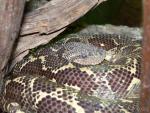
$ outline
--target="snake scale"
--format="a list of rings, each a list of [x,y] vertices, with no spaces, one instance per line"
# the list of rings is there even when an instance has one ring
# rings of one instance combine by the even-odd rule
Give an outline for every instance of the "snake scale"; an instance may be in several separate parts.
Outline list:
[[[141,41],[136,39],[133,37],[128,37],[124,35],[108,34],[101,33],[99,34],[74,34],[70,35],[65,38],[55,42],[49,46],[42,47],[31,54],[25,57],[23,60],[16,64],[12,72],[11,76],[5,78],[5,83],[3,86],[3,92],[0,98],[1,98],[0,104],[2,109],[7,112],[12,113],[140,113],[139,102],[140,83],[141,67]]]

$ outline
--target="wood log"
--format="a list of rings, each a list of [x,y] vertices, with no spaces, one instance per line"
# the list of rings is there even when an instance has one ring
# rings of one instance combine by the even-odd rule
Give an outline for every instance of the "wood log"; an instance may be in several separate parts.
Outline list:
[[[85,14],[93,7],[97,4],[105,0],[101,0],[65,0],[52,0],[43,6],[34,11],[27,14],[26,14],[23,25],[21,31],[21,35],[24,35],[36,33],[44,33],[49,34],[47,33],[52,33],[68,25],[76,20]]]
[[[14,43],[19,33],[20,25],[24,8],[25,2],[25,0],[0,0],[0,81],[4,75],[8,65],[7,65],[11,54]]]
[[[17,47],[14,53],[13,61],[12,65],[13,65],[18,61],[22,59],[28,52],[28,50],[36,47],[40,45],[48,43],[49,41],[65,30],[67,26],[76,20],[81,17],[85,14],[91,9],[106,0],[51,0],[51,1],[37,9],[25,15],[24,21],[21,30],[21,32]]]
[[[150,18],[149,20],[150,14],[150,2],[149,0],[145,0],[144,3],[144,33],[143,46],[143,50],[142,48],[143,52],[142,51],[143,55],[143,59],[142,62],[143,60],[142,64],[143,62],[142,69],[142,74],[141,78],[142,82],[141,99],[141,112],[139,113],[150,113]]]

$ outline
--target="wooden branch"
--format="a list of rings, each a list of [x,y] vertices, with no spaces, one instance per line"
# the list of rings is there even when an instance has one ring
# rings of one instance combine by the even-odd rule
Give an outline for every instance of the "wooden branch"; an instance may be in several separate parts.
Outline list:
[[[149,0],[145,0],[144,3],[144,7],[143,5],[144,9],[144,32],[143,47],[143,64],[141,80],[142,80],[142,84],[141,99],[141,113],[150,113],[150,18],[149,20],[150,14],[150,2]]]
[[[8,61],[12,51],[13,45],[18,35],[20,27],[21,20],[24,8],[25,0],[0,0],[0,80],[1,80],[5,73]]]
[[[28,53],[27,51],[30,49],[42,44],[46,44],[47,43],[52,39],[65,30],[66,26],[67,26],[82,16],[86,13],[92,8],[104,1],[106,0],[52,0],[45,5],[25,15],[24,22],[22,27],[19,41],[16,49],[14,54],[13,63],[18,61],[21,60],[22,57]]]
[[[27,14],[25,17],[24,23],[21,31],[21,35],[25,35],[33,33],[46,33],[46,34],[54,32],[65,27],[76,20],[80,17],[87,13],[89,10],[97,4],[101,4],[100,3],[105,0],[52,0],[43,6],[32,12]]]

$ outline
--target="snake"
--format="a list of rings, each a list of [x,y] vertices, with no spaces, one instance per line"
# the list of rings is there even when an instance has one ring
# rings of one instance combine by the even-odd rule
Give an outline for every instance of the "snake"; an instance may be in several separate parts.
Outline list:
[[[141,40],[130,37],[125,35],[117,34],[100,33],[98,34],[86,34],[73,34],[66,36],[66,37],[44,46],[37,48],[15,65],[12,71],[9,76],[4,79],[4,83],[2,87],[2,93],[0,97],[0,106],[3,111],[10,113],[139,113],[140,111],[139,103],[140,99],[140,89],[141,83],[140,79],[141,73]]]

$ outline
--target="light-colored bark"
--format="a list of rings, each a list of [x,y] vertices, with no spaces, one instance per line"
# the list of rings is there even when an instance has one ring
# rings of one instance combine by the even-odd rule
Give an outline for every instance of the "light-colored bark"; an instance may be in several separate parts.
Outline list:
[[[19,32],[20,26],[21,21],[24,8],[25,0],[0,0],[0,78],[1,80],[4,75],[8,66],[8,62],[11,54],[12,53],[12,49],[15,41],[17,37]]]

